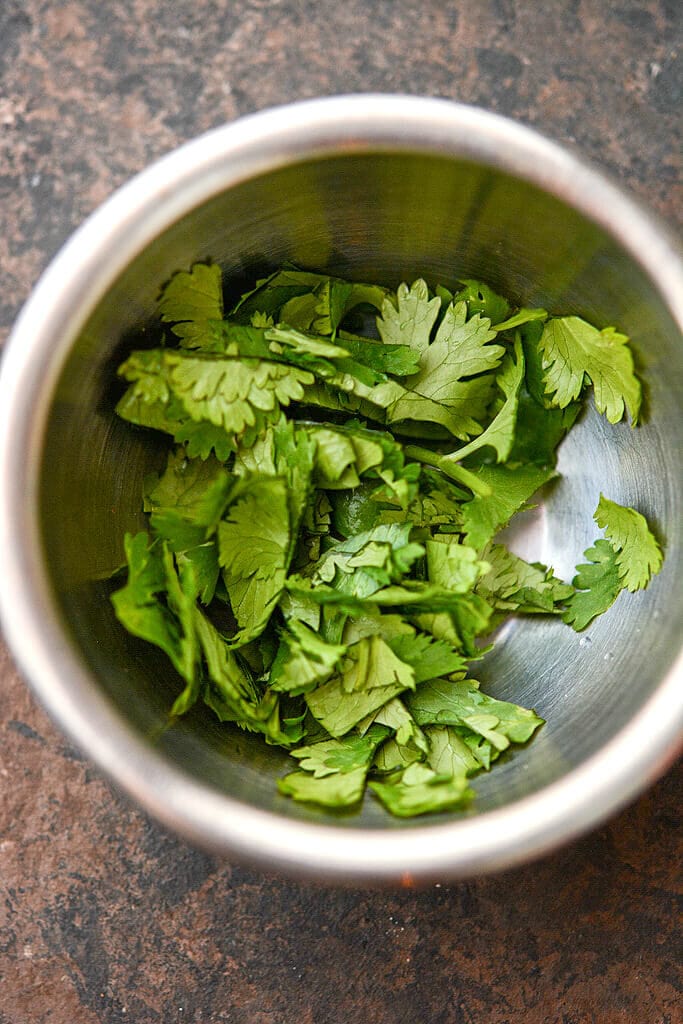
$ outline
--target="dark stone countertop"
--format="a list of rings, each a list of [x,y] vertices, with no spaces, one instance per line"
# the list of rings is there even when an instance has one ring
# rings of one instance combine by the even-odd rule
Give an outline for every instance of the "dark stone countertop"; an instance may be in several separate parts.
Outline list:
[[[0,646],[0,1024],[171,1024],[184,1021],[249,1024],[681,1024],[680,980],[674,952],[680,891],[680,766],[604,828],[537,863],[499,876],[412,892],[341,891],[286,881],[212,859],[168,835],[118,795],[57,732],[19,679]],[[683,8],[677,0],[546,0],[455,0],[341,0],[196,0],[186,4],[147,0],[3,0],[0,4],[0,338],[4,336],[42,268],[82,218],[133,173],[186,138],[255,109],[312,95],[371,90],[439,95],[482,105],[520,119],[588,155],[674,225],[681,223],[681,133]]]

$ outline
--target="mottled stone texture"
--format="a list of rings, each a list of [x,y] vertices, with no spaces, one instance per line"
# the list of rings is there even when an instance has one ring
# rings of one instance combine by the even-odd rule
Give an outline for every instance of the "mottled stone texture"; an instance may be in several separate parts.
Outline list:
[[[604,829],[537,864],[501,876],[414,893],[333,891],[267,877],[213,860],[172,838],[121,799],[51,726],[0,650],[0,1024],[171,1024],[175,1021],[244,1024],[678,1024],[683,1020],[675,949],[680,852],[677,837],[680,767]],[[673,224],[681,224],[681,129],[683,8],[677,0],[546,0],[422,0],[195,0],[185,3],[156,0],[0,0],[0,338],[4,337],[40,270],[81,219],[131,174],[187,137],[259,107],[320,94],[368,90],[431,94],[472,102],[515,116],[592,157]]]

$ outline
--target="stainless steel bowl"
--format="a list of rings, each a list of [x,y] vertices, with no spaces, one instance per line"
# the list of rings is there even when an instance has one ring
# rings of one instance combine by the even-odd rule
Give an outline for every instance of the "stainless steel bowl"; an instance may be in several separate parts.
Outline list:
[[[21,669],[51,713],[77,744],[138,802],[173,829],[209,848],[275,868],[338,880],[428,879],[480,873],[528,860],[594,825],[645,788],[674,758],[683,723],[681,506],[683,266],[666,231],[591,168],[532,131],[485,112],[425,98],[356,96],[318,100],[263,113],[209,133],[161,160],[122,188],[78,231],[49,267],[19,319],[5,355],[0,396],[0,461],[1,611],[5,632]],[[122,532],[138,527],[142,476],[162,458],[162,446],[114,419],[115,368],[133,333],[151,320],[160,283],[176,270],[208,256],[221,262],[229,280],[286,261],[392,285],[418,276],[452,285],[459,276],[481,277],[517,301],[582,315],[599,325],[613,323],[633,337],[647,385],[647,421],[635,431],[588,413],[561,450],[562,478],[517,540],[568,575],[596,534],[591,517],[600,492],[640,509],[655,523],[666,548],[665,569],[646,593],[623,596],[582,638],[555,621],[510,624],[481,673],[491,693],[537,708],[549,722],[534,741],[475,782],[478,798],[472,811],[431,820],[397,822],[369,799],[359,816],[333,819],[278,795],[273,781],[285,768],[285,756],[197,711],[171,730],[162,728],[175,686],[165,660],[124,635],[112,613],[103,577],[122,560]]]

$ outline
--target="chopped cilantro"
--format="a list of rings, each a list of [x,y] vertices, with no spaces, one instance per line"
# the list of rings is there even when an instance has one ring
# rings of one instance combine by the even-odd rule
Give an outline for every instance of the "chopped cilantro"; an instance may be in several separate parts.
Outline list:
[[[347,812],[358,808],[368,788],[389,812],[401,817],[462,809],[474,798],[469,779],[490,768],[503,751],[528,742],[544,721],[536,712],[485,694],[467,672],[486,651],[486,637],[508,615],[557,615],[578,631],[613,604],[621,590],[641,590],[661,568],[662,552],[643,515],[601,496],[594,518],[605,534],[589,548],[570,586],[540,562],[526,562],[494,538],[555,474],[556,449],[576,418],[587,386],[609,421],[639,418],[640,391],[627,338],[610,327],[599,330],[579,318],[516,306],[480,281],[464,279],[453,289],[419,280],[396,290],[287,267],[257,281],[225,315],[221,269],[199,263],[169,278],[157,309],[170,334],[161,348],[132,351],[118,371],[127,386],[116,411],[133,425],[169,434],[175,443],[162,474],[146,479],[143,500],[150,531],[124,537],[128,579],[111,597],[117,618],[131,634],[161,649],[181,681],[170,714],[178,717],[202,700],[227,727],[246,729],[287,750],[299,766],[277,782],[283,796]]]

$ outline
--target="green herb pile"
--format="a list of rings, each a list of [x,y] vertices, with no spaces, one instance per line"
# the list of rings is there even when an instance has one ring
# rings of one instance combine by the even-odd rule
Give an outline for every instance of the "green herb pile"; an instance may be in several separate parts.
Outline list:
[[[485,695],[468,671],[486,649],[484,638],[510,614],[557,615],[578,631],[611,605],[620,591],[642,589],[661,566],[661,552],[642,515],[602,497],[594,517],[602,532],[569,586],[544,565],[525,562],[494,537],[555,473],[555,450],[577,416],[585,390],[610,422],[639,418],[640,389],[626,337],[610,327],[600,331],[576,316],[549,317],[544,309],[515,309],[483,283],[465,280],[457,293],[419,281],[395,291],[286,268],[257,283],[225,317],[220,268],[201,264],[173,276],[160,297],[160,318],[171,330],[162,347],[133,352],[118,371],[129,385],[116,409],[130,423],[170,434],[175,442],[163,474],[147,481],[144,498],[150,531],[125,536],[128,580],[112,597],[118,619],[131,633],[160,647],[186,683],[171,709],[175,717],[203,700],[220,718],[287,749],[299,767],[278,782],[282,794],[332,808],[356,807],[368,786],[391,813],[407,816],[462,807],[472,796],[468,778],[493,763],[511,745],[527,742],[543,721],[535,712]]]

